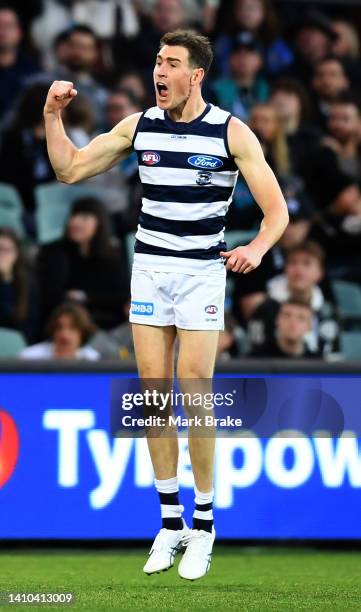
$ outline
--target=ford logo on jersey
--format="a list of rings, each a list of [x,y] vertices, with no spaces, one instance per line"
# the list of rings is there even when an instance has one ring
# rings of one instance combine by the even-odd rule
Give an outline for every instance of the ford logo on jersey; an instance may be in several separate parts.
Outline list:
[[[144,164],[150,166],[157,164],[160,160],[160,156],[158,153],[150,151],[145,151],[147,152],[143,152],[141,158]]]
[[[223,166],[223,162],[219,158],[207,155],[195,155],[188,157],[187,161],[191,165],[198,168],[209,168],[214,169]]]
[[[205,312],[208,314],[216,314],[218,311],[218,307],[215,305],[209,305],[205,307]]]
[[[132,314],[149,316],[154,314],[154,305],[153,303],[132,301],[131,304],[131,310]]]

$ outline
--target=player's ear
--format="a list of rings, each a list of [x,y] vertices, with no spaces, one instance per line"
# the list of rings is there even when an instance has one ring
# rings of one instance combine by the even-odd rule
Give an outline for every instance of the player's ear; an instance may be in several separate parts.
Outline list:
[[[195,69],[192,75],[191,79],[191,83],[195,85],[196,84],[200,84],[202,81],[204,76],[204,72],[203,68],[197,68],[199,69]]]

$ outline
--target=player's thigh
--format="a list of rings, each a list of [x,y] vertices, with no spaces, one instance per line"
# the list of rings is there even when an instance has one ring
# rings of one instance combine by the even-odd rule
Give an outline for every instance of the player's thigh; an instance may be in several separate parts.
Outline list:
[[[213,375],[217,351],[219,334],[219,330],[186,330],[178,328],[179,346],[179,352],[177,364],[177,374],[178,378],[211,378]]]
[[[132,329],[135,353],[139,375],[143,378],[173,378],[174,371],[174,346],[176,335],[176,328],[173,326],[156,326],[132,323]]]

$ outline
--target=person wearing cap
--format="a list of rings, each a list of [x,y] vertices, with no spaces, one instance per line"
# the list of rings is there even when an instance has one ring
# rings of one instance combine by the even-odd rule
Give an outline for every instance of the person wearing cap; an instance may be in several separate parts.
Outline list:
[[[253,105],[258,102],[265,102],[269,96],[269,87],[267,81],[260,75],[263,63],[261,46],[251,33],[247,32],[240,32],[233,38],[229,60],[230,76],[225,76],[215,80],[213,84],[213,91],[216,103],[240,119],[246,121]]]
[[[87,308],[95,324],[101,329],[110,329],[122,323],[126,318],[126,305],[129,299],[129,288],[128,267],[120,248],[112,244],[107,214],[101,202],[93,198],[82,198],[74,202],[62,239],[45,245],[41,248],[38,258],[37,265],[43,321],[45,321],[53,310],[65,300],[81,304]]]

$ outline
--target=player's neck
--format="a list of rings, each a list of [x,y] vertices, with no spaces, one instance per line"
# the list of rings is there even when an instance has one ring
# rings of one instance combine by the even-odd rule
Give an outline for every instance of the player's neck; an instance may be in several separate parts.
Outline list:
[[[200,95],[193,99],[190,97],[183,103],[177,107],[173,109],[169,109],[167,112],[170,119],[176,122],[184,122],[188,123],[192,121],[201,115],[205,109],[207,105],[203,99]]]

